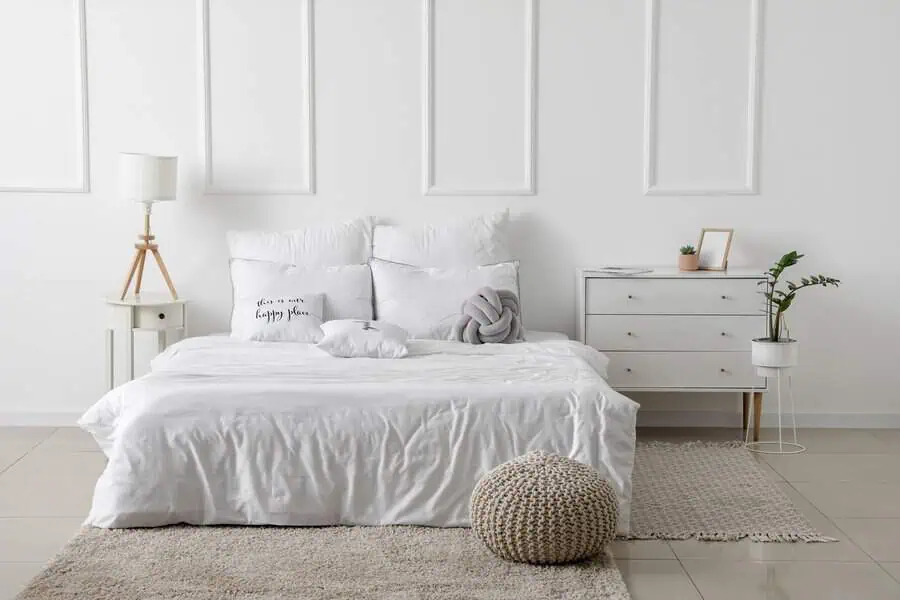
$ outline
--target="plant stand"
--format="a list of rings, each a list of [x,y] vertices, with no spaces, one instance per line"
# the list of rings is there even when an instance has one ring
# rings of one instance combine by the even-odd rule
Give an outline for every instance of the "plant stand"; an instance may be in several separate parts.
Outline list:
[[[757,366],[757,373],[768,378],[774,377],[776,381],[778,416],[778,441],[750,441],[750,428],[747,429],[745,440],[745,447],[755,453],[782,455],[798,454],[807,451],[804,445],[798,444],[795,405],[792,390],[791,367],[767,367]],[[782,375],[787,375],[788,398],[790,402],[790,409],[792,441],[784,441],[782,406]],[[751,406],[751,416],[754,409]]]

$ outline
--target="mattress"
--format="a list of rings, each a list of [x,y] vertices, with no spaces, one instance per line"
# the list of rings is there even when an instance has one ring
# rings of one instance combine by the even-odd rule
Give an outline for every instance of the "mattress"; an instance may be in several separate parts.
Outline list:
[[[553,452],[596,466],[612,482],[621,504],[619,531],[628,532],[637,404],[611,389],[604,380],[606,357],[579,342],[554,339],[531,343],[474,346],[450,341],[410,341],[410,355],[402,359],[334,358],[310,344],[244,342],[221,336],[189,338],[168,348],[153,361],[149,374],[110,391],[83,415],[78,424],[93,435],[109,460],[97,483],[87,525],[102,527],[150,527],[177,523],[283,525],[297,526],[410,524],[446,527],[469,525],[469,497],[478,479],[491,468],[535,448]]]

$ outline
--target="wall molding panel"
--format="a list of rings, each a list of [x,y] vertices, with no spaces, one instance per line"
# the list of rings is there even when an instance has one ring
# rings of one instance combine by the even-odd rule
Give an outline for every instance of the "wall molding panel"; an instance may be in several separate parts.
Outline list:
[[[732,185],[708,187],[702,185],[670,187],[659,185],[657,178],[658,158],[658,114],[659,102],[658,95],[659,63],[660,3],[664,0],[646,0],[645,47],[644,145],[643,187],[645,195],[678,196],[710,196],[753,195],[758,194],[758,173],[760,132],[759,127],[763,32],[763,0],[749,0],[749,51],[747,59],[747,73],[748,81],[745,119],[747,132],[745,146],[744,179]]]
[[[74,14],[74,25],[76,29],[76,36],[75,61],[78,72],[76,87],[76,96],[79,106],[78,138],[75,142],[78,149],[79,172],[79,179],[71,185],[63,186],[23,185],[5,185],[0,181],[0,193],[90,193],[90,145],[89,122],[88,84],[86,14],[85,0],[73,0]]]
[[[214,127],[212,115],[213,98],[212,93],[211,62],[214,58],[211,54],[210,4],[216,0],[198,0],[200,29],[200,47],[202,91],[200,108],[202,137],[201,146],[204,168],[204,195],[250,196],[303,195],[316,194],[315,86],[314,29],[314,0],[301,0],[305,5],[305,23],[302,34],[305,40],[302,66],[306,74],[304,78],[305,100],[301,108],[307,134],[302,142],[305,148],[305,171],[306,185],[300,186],[247,187],[223,186],[217,183],[213,166],[214,140]]]
[[[524,95],[525,119],[523,123],[525,144],[523,156],[525,179],[520,186],[494,189],[485,188],[441,187],[436,184],[435,121],[435,7],[437,0],[424,0],[423,99],[423,133],[423,183],[425,195],[486,196],[536,195],[537,91],[537,49],[538,23],[537,0],[523,0],[525,7],[525,72],[526,90]]]

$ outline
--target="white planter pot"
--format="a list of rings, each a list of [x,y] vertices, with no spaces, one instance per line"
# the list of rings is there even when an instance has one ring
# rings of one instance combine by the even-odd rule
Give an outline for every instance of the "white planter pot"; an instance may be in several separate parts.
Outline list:
[[[799,358],[799,343],[792,339],[775,342],[765,339],[752,339],[751,358],[752,364],[759,367],[780,368],[785,368],[797,366]]]

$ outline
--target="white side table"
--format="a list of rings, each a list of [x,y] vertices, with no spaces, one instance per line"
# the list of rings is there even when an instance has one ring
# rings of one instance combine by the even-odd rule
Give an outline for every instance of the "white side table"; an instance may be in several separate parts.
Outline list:
[[[115,346],[119,337],[125,343],[125,372],[127,381],[134,378],[134,334],[139,331],[156,332],[158,351],[162,352],[170,341],[182,340],[186,335],[187,312],[185,300],[173,300],[168,295],[148,293],[143,293],[138,296],[131,296],[121,300],[117,297],[106,297],[108,308],[108,322],[106,332],[106,381],[109,390],[115,388]]]

